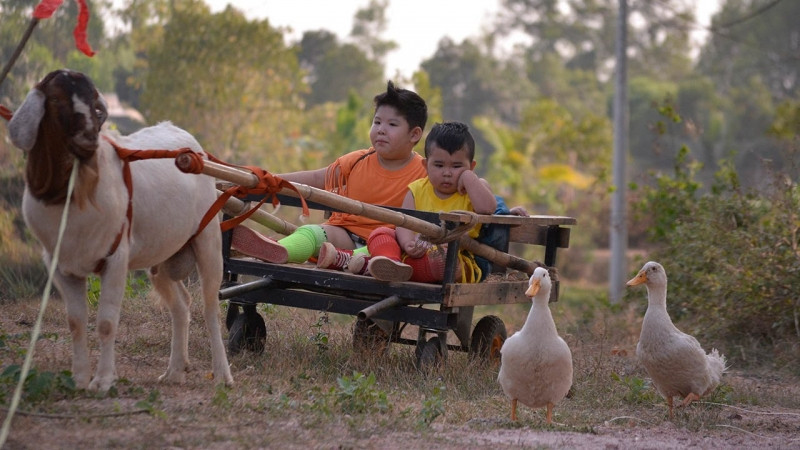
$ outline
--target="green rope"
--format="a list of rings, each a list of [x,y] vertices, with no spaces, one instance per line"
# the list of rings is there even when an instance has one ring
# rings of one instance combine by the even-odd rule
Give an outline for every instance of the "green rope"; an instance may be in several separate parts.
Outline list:
[[[58,237],[54,251],[52,255],[51,262],[48,272],[48,278],[45,287],[39,313],[31,335],[30,343],[22,369],[19,377],[19,381],[13,395],[11,404],[4,422],[0,436],[0,449],[5,443],[9,433],[12,419],[14,415],[20,400],[23,387],[31,365],[34,352],[35,344],[38,339],[40,332],[44,314],[48,303],[55,269],[59,258],[60,249],[64,232],[66,227],[69,205],[78,171],[79,163],[76,157],[74,162],[67,189],[67,195],[58,232]]]

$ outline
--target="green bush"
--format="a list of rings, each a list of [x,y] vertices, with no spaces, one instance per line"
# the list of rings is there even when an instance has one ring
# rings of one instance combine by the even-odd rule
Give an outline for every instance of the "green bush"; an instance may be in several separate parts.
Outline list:
[[[741,349],[754,345],[773,350],[776,362],[790,366],[800,359],[798,346],[800,305],[800,187],[781,174],[774,173],[772,185],[759,191],[743,192],[732,164],[724,163],[716,174],[716,181],[708,192],[701,194],[686,160],[679,160],[676,177],[658,176],[654,187],[644,187],[636,210],[652,216],[651,241],[655,246],[648,259],[659,261],[667,271],[669,281],[668,308],[674,321],[683,323],[691,334],[700,335],[718,345]],[[683,151],[680,158],[687,156]]]

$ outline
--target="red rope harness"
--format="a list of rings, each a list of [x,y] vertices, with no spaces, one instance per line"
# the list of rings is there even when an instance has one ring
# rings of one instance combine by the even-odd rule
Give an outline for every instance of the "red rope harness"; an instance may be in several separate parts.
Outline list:
[[[6,107],[0,104],[0,117],[4,118],[6,121],[10,121],[13,115],[12,111],[11,111]]]
[[[226,202],[231,196],[242,198],[250,194],[264,195],[258,204],[242,215],[232,218],[221,223],[221,230],[226,231],[236,226],[249,217],[271,196],[273,205],[278,205],[279,201],[276,194],[284,188],[298,190],[288,181],[275,176],[263,169],[253,166],[238,166],[227,163],[218,159],[206,152],[206,156],[211,160],[222,165],[247,169],[256,175],[259,181],[257,186],[250,188],[239,186],[234,186],[228,189],[219,196],[202,218],[197,230],[188,240],[184,246],[188,245],[210,222],[219,213]],[[131,232],[133,186],[130,166],[130,162],[147,159],[160,158],[174,158],[185,154],[191,157],[191,164],[188,170],[182,170],[187,173],[202,174],[204,160],[201,154],[195,152],[189,148],[183,148],[176,150],[134,150],[121,147],[108,137],[104,135],[104,139],[112,145],[118,156],[123,162],[123,179],[129,194],[129,198],[126,216],[128,225],[128,240]],[[93,272],[99,273],[103,270],[106,258],[112,255],[118,247],[123,236],[125,225],[121,229],[106,257],[99,261]],[[310,215],[305,199],[300,196],[304,215]]]
[[[299,192],[296,187],[288,181],[276,176],[261,168],[255,166],[237,165],[230,164],[220,160],[207,153],[208,159],[216,163],[230,167],[245,169],[253,173],[258,178],[258,184],[253,187],[233,186],[224,191],[218,198],[206,214],[201,222],[201,226],[205,226],[222,208],[230,197],[243,198],[250,194],[264,196],[255,206],[245,213],[222,222],[220,229],[224,232],[238,225],[253,214],[271,196],[273,206],[277,206],[280,202],[275,194],[286,188]],[[200,154],[193,152],[189,153],[183,152],[191,157],[191,163],[180,168],[186,173],[203,174],[204,160]],[[300,196],[304,216],[309,216],[309,211],[304,198]]]

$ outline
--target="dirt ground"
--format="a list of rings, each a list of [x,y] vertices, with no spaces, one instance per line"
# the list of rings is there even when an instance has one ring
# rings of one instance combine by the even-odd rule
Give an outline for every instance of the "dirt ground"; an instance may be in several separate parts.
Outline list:
[[[650,449],[744,449],[767,448],[783,449],[800,448],[800,411],[771,408],[728,409],[726,413],[739,426],[733,425],[693,432],[669,422],[652,426],[633,417],[621,417],[594,426],[591,431],[565,431],[566,426],[556,426],[552,429],[537,429],[524,425],[510,429],[507,421],[492,417],[471,419],[463,425],[436,424],[424,432],[365,428],[355,431],[347,427],[321,425],[309,428],[291,415],[282,420],[272,420],[254,413],[238,417],[233,423],[218,424],[216,418],[205,418],[194,409],[203,407],[204,395],[196,395],[205,387],[197,386],[180,392],[181,400],[168,401],[164,408],[169,418],[163,419],[144,414],[114,416],[100,412],[118,407],[122,412],[136,406],[109,400],[72,402],[66,409],[76,408],[87,413],[96,409],[98,417],[77,415],[69,418],[21,415],[15,418],[13,430],[5,449],[109,448],[314,448],[327,449],[350,448],[429,448],[452,449],[483,448]],[[746,431],[745,428],[758,429],[757,433]]]
[[[663,399],[620,409],[616,398],[587,399],[580,387],[574,399],[565,399],[556,409],[556,425],[545,426],[542,413],[522,408],[520,422],[510,422],[508,402],[496,389],[490,395],[445,405],[444,413],[428,427],[413,427],[414,410],[397,405],[392,414],[321,414],[301,392],[325,393],[321,390],[290,387],[305,381],[281,372],[293,372],[291,360],[285,367],[280,355],[272,356],[240,354],[229,358],[236,383],[230,390],[214,386],[207,374],[210,359],[199,314],[194,314],[191,348],[194,368],[183,385],[160,384],[156,380],[167,363],[169,323],[167,316],[145,317],[139,322],[124,316],[117,348],[117,368],[120,379],[113,395],[103,396],[86,393],[33,405],[24,405],[15,416],[5,449],[123,448],[206,449],[306,448],[323,449],[392,449],[396,448],[479,449],[543,448],[586,449],[711,449],[800,448],[800,408],[780,406],[780,402],[768,400],[726,405],[705,402],[677,411],[675,420],[668,420]],[[44,339],[37,345],[35,365],[39,370],[67,370],[71,359],[68,333],[57,303],[52,314],[48,313],[43,329],[52,338]],[[733,370],[724,377],[731,390],[755,397],[798,399],[800,386],[793,380]],[[6,312],[0,318],[0,332],[7,337],[30,330],[37,306],[33,303],[21,306],[3,305]],[[297,370],[310,372],[317,361],[295,353]],[[386,387],[390,398],[401,402],[408,395],[399,379],[396,387]],[[149,402],[147,393],[158,392],[158,399]],[[349,360],[343,359],[331,365],[347,366]],[[1,410],[0,419],[5,420],[8,410]],[[314,348],[302,347],[301,352],[311,352]],[[799,405],[799,401],[788,401],[786,405]],[[333,368],[346,373],[349,368]]]

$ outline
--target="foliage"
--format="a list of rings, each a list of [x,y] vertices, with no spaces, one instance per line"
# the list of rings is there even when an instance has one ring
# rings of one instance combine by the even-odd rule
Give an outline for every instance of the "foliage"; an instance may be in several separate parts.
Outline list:
[[[634,206],[635,220],[645,220],[648,225],[648,233],[651,240],[658,242],[670,235],[684,218],[690,215],[695,205],[696,195],[701,185],[695,179],[695,175],[700,166],[689,158],[690,154],[688,148],[682,147],[678,154],[674,168],[674,176],[661,173],[652,174],[655,184],[653,188],[645,187],[642,191],[642,195]],[[637,184],[631,184],[631,190],[638,190]]]
[[[297,46],[297,53],[300,65],[308,72],[306,79],[310,87],[309,92],[304,96],[307,107],[312,107],[330,102],[345,102],[352,94],[366,98],[378,92],[384,82],[382,74],[383,66],[368,58],[364,50],[353,44],[339,42],[335,34],[324,30],[306,32]]]
[[[124,298],[135,298],[146,294],[150,288],[149,280],[144,272],[140,271],[128,272],[125,289]],[[101,293],[102,287],[100,278],[95,275],[89,275],[87,282],[87,300],[92,307],[97,307]]]
[[[326,328],[329,322],[328,312],[324,311],[320,311],[317,322],[310,327],[317,330],[314,335],[309,338],[317,347],[320,352],[328,350],[328,346],[329,336]]]
[[[800,248],[800,187],[779,173],[773,173],[771,188],[765,192],[745,191],[740,186],[736,172],[728,162],[717,172],[715,185],[707,192],[701,195],[690,171],[677,170],[674,178],[661,175],[656,186],[643,189],[645,200],[638,205],[638,211],[654,217],[653,243],[657,244],[650,257],[664,265],[669,277],[669,294],[668,308],[673,319],[687,324],[689,334],[697,334],[729,346],[748,344],[753,340],[773,349],[776,360],[785,364],[800,357],[790,344],[787,351],[781,343],[795,341],[800,334],[796,319],[800,316],[800,303],[797,299],[796,286],[800,286],[800,261],[797,256]]]
[[[646,404],[655,402],[657,400],[658,396],[651,384],[650,380],[634,376],[621,376],[616,373],[612,373],[611,376],[614,381],[626,387],[627,391],[624,396],[625,401],[632,404]]]
[[[738,1],[721,1],[721,10],[712,20],[713,32],[708,43],[702,50],[698,68],[701,72],[712,76],[721,82],[720,90],[724,93],[735,87],[744,87],[756,80],[767,88],[771,96],[779,101],[796,99],[800,80],[800,62],[796,57],[797,48],[796,17],[800,16],[800,3],[793,1],[779,1],[771,2],[764,8],[766,2]]]
[[[76,388],[70,371],[62,371],[57,373],[48,371],[40,371],[34,367],[30,369],[23,385],[22,400],[33,404],[45,401],[52,401],[56,398],[72,398],[76,393]],[[18,385],[22,369],[20,365],[13,364],[6,367],[0,374],[0,403],[8,403],[11,399],[10,395]]]
[[[606,149],[610,146],[610,125],[605,119],[590,113],[577,117],[553,101],[545,99],[531,104],[522,112],[522,123],[519,129],[509,127],[487,117],[475,117],[475,124],[495,150],[488,162],[492,168],[487,177],[496,194],[503,196],[509,205],[528,204],[542,205],[542,209],[554,214],[564,213],[572,204],[576,191],[586,190],[598,180],[604,178],[609,162]]]
[[[550,55],[557,55],[568,67],[591,72],[598,78],[607,78],[613,63],[618,12],[618,2],[610,0],[584,0],[565,2],[546,0],[504,0],[498,30],[506,35],[518,31],[530,36],[531,43],[526,49],[526,59],[537,63]],[[690,70],[688,31],[684,24],[694,18],[689,5],[682,2],[665,2],[668,6],[646,2],[629,2],[628,38],[629,54],[634,54],[638,57],[630,62],[633,75],[646,74],[654,78],[666,79],[679,77]]]
[[[284,44],[282,34],[270,26],[268,21],[249,21],[237,10],[230,8],[216,14],[209,14],[207,6],[200,2],[188,1],[177,6],[164,28],[164,39],[152,43],[148,50],[149,69],[147,73],[146,88],[141,99],[144,114],[151,122],[169,119],[190,131],[213,154],[227,160],[236,158],[268,167],[285,167],[289,156],[284,145],[284,139],[296,133],[301,104],[300,96],[306,89],[294,52]]]
[[[47,278],[47,273],[37,246],[22,228],[21,220],[17,216],[15,209],[7,210],[0,206],[0,301],[29,298],[40,294]]]
[[[160,408],[162,402],[159,390],[151,390],[146,399],[140,400],[136,402],[135,407],[146,410],[151,416],[163,419],[167,417],[166,413]],[[219,389],[218,389],[213,402],[214,405],[219,406],[216,401],[219,394]]]
[[[335,404],[339,406],[344,413],[351,414],[360,414],[372,412],[384,412],[388,410],[389,406],[386,393],[376,388],[376,378],[374,373],[371,373],[367,376],[357,371],[353,371],[352,376],[344,376],[337,378],[337,388],[332,388],[336,398]]]
[[[433,388],[430,394],[426,395],[418,420],[418,426],[423,427],[429,427],[436,418],[444,414],[445,412],[444,402],[442,396],[446,388],[443,383],[437,383]]]

